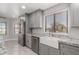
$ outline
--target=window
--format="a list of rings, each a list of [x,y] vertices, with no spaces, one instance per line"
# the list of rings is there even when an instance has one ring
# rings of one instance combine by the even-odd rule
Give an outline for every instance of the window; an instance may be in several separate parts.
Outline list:
[[[6,33],[6,22],[0,22],[0,35],[5,35]]]
[[[63,33],[66,32],[64,33],[68,32],[68,21],[67,17],[68,19],[67,12],[59,12],[61,13],[56,13],[55,16],[55,32],[59,32],[57,33],[61,32]]]
[[[48,32],[53,32],[54,30],[54,15],[50,15],[46,16],[46,21],[45,24],[46,22],[45,31]]]
[[[17,22],[15,25],[14,23],[14,30],[15,34],[18,34],[19,32],[19,26]]]
[[[45,21],[45,32],[50,32],[63,33],[68,33],[68,12],[66,10],[65,12],[55,13],[56,14],[46,16],[45,19],[46,23]]]

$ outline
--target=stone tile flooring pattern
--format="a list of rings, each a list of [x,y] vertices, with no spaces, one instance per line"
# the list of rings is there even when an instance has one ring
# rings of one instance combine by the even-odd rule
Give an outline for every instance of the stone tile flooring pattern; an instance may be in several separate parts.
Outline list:
[[[6,55],[38,55],[32,51],[32,50],[27,47],[24,47],[18,44],[18,42],[14,40],[10,41],[6,41],[5,43],[5,47],[7,51]]]

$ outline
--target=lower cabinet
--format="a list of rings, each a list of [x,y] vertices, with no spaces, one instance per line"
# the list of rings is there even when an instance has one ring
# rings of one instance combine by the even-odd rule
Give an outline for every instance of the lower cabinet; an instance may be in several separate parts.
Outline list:
[[[48,55],[48,46],[40,43],[39,46],[39,54],[42,55]]]
[[[39,46],[39,54],[42,55],[58,55],[59,53],[58,54],[58,49],[54,48],[44,44],[40,43]]]
[[[72,45],[61,43],[59,44],[60,48],[60,54],[63,55],[79,55],[79,47],[74,46]]]
[[[30,48],[31,48],[31,36],[26,35],[26,46]]]
[[[54,48],[44,44],[40,43],[39,44],[39,54],[42,55],[79,55],[79,47],[77,46],[76,46],[69,44],[63,43],[59,43],[59,49]]]
[[[49,47],[49,55],[59,55],[59,53],[58,49],[51,47]]]
[[[18,41],[19,44],[23,46],[25,46],[25,35],[19,34]]]

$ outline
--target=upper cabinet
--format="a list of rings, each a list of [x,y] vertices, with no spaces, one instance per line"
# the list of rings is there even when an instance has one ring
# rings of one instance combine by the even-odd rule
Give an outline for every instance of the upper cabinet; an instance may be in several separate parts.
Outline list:
[[[30,28],[41,28],[42,27],[42,23],[43,13],[41,10],[38,10],[29,15],[29,24]]]
[[[71,4],[71,26],[78,26],[79,28],[79,5],[75,4]]]

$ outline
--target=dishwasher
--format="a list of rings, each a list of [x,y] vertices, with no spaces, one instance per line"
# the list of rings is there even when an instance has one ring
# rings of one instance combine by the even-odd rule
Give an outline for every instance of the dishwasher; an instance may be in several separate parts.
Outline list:
[[[32,51],[33,51],[38,54],[39,54],[39,37],[33,36],[32,37],[32,44],[31,48],[32,46]]]

